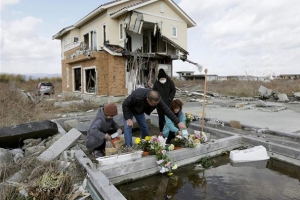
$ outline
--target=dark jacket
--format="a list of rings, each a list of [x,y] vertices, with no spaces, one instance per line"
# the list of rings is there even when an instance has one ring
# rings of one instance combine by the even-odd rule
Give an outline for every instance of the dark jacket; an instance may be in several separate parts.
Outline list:
[[[116,132],[118,128],[119,130],[119,125],[112,119],[107,119],[103,111],[103,108],[99,109],[99,110],[95,119],[92,123],[88,131],[87,130],[86,147],[89,149],[93,149],[99,147],[103,142],[105,138],[105,135],[110,129],[114,129]]]
[[[123,115],[126,120],[131,119],[130,114],[131,111],[134,114],[140,114],[145,113],[149,116],[153,110],[157,108],[162,109],[165,113],[165,115],[169,117],[175,124],[178,124],[180,121],[178,117],[174,114],[164,102],[165,101],[160,100],[158,104],[154,107],[149,105],[147,101],[147,93],[151,91],[151,89],[145,88],[139,88],[135,90],[124,100],[124,101],[122,105]]]
[[[172,78],[168,77],[166,79],[166,83],[163,84],[158,81],[160,80],[156,80],[153,87],[153,90],[155,90],[159,92],[163,101],[164,101],[169,107],[175,96],[176,90],[174,83],[171,79]]]

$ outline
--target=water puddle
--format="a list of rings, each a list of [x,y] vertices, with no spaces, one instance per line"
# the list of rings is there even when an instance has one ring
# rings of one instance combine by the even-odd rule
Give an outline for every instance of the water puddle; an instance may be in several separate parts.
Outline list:
[[[191,200],[195,199],[218,200],[237,200],[270,199],[274,200],[293,199],[293,200],[300,199],[300,167],[288,164],[277,160],[271,159],[266,162],[260,162],[242,165],[237,165],[230,163],[228,155],[224,156],[220,156],[211,160],[213,167],[204,171],[195,164],[191,164],[181,168],[177,169],[172,177],[160,174],[145,178],[132,182],[117,186],[121,193],[129,200],[144,200],[187,199]]]

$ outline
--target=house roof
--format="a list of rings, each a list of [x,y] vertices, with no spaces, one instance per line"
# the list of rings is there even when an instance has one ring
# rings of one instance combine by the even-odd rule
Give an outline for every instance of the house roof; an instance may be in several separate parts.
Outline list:
[[[64,28],[52,37],[52,39],[58,39],[65,33],[75,28],[80,26],[95,16],[99,14],[105,10],[116,5],[130,1],[131,0],[115,0],[113,1],[112,1],[102,4],[88,14],[73,25],[68,27]]]
[[[130,1],[131,0],[115,0],[102,4],[77,22],[74,25],[64,28],[52,37],[52,39],[58,39],[65,33],[69,31],[82,25],[92,18],[111,7]],[[116,12],[111,14],[112,19],[113,18],[119,16],[122,14],[135,9],[146,5],[155,2],[159,0],[143,0],[140,2],[138,2],[125,7]],[[172,6],[175,10],[187,23],[187,28],[196,26],[196,23],[172,0],[162,0],[164,1],[170,6]]]
[[[143,1],[135,3],[131,5],[126,6],[115,12],[110,14],[111,17],[114,18],[118,17],[123,14],[127,12],[131,11],[140,7],[142,7],[148,4],[158,1],[159,0],[143,0]],[[170,0],[164,0],[169,6],[173,7],[178,14],[185,19],[186,23],[187,21],[188,28],[196,26],[196,23],[180,8],[174,1]]]
[[[112,55],[121,56],[123,55],[121,54],[125,52],[125,49],[118,45],[106,44],[105,43],[103,49]]]
[[[144,6],[150,3],[157,1],[158,0],[143,0],[145,1],[138,2],[127,6],[122,8],[119,10],[110,14],[111,17],[114,18],[115,18],[127,12],[137,8],[140,7]]]

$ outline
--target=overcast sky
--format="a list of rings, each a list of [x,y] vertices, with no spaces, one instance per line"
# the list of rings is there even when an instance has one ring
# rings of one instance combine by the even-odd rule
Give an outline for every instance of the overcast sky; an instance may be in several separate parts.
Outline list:
[[[227,75],[248,75],[289,74],[300,74],[300,0],[194,0],[174,0],[198,25],[188,30],[188,45],[189,59],[200,64],[208,70],[208,74]],[[111,0],[86,1],[72,0],[48,0],[44,1],[32,0],[1,0],[1,73],[17,73],[21,74],[44,73],[61,73],[60,46],[60,40],[52,40],[52,36],[64,28],[75,23],[100,5]],[[177,60],[174,64],[174,71],[189,70],[198,72],[196,66]]]

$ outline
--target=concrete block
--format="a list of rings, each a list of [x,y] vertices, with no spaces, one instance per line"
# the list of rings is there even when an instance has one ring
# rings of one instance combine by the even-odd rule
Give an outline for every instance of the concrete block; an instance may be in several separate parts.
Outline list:
[[[88,130],[89,130],[90,127],[93,121],[89,121],[85,122],[79,123],[75,126],[75,130],[76,129],[82,133],[82,134],[86,135]]]
[[[55,123],[56,123],[58,128],[58,132],[62,135],[66,134],[66,132],[64,128],[58,123],[56,119],[52,119],[54,120],[50,120]]]
[[[267,103],[261,100],[258,100],[256,103],[256,107],[268,107]]]
[[[258,90],[261,95],[263,95],[267,94],[267,90],[269,90],[267,88],[261,85],[259,88],[259,90]]]
[[[79,123],[77,119],[71,119],[73,120],[68,120],[64,122],[64,127],[66,131],[70,131],[71,129],[76,127],[78,124]]]
[[[64,135],[59,139],[51,146],[41,154],[37,157],[37,159],[45,161],[51,161],[57,158],[61,153],[69,148],[82,134],[77,130],[73,128],[68,133]]]
[[[278,94],[277,93],[278,101],[283,102],[288,102],[289,100],[286,94]]]

